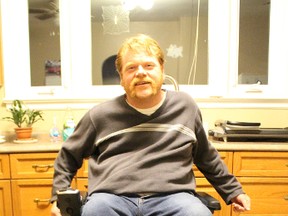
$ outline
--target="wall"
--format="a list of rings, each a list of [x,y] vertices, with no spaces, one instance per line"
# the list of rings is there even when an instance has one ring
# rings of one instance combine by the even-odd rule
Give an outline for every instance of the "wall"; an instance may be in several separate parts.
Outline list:
[[[262,127],[288,127],[288,109],[268,108],[255,109],[253,108],[226,108],[228,109],[220,108],[201,108],[202,113],[203,121],[209,124],[209,128],[213,128],[215,121],[219,119],[227,119],[237,121],[242,121],[261,122]],[[59,128],[61,127],[64,120],[65,110],[44,110],[44,117],[45,121],[36,123],[34,127],[34,133],[47,133],[47,137],[49,130],[53,124],[53,117],[56,116]],[[5,116],[10,115],[7,111],[5,106],[2,101],[4,97],[4,88],[0,86],[0,104],[1,102],[0,111],[0,119]],[[13,131],[14,126],[12,123],[5,121],[0,121],[0,131]],[[78,122],[87,110],[85,109],[80,109],[72,111],[75,118],[76,122]]]

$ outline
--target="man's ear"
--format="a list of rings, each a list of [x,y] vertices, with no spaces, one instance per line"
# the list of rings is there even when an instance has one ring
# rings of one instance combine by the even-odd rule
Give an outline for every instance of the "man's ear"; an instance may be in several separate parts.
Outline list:
[[[120,85],[123,86],[122,75],[122,73],[118,72],[120,79]]]

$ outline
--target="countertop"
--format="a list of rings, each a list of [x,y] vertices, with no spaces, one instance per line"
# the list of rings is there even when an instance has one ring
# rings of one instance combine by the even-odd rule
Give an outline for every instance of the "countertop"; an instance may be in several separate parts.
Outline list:
[[[13,136],[6,139],[7,141],[3,143],[0,143],[0,154],[9,153],[21,153],[54,152],[58,152],[61,148],[63,142],[61,141],[55,142],[57,143],[51,141],[48,135],[42,134],[34,137],[34,142],[28,143],[30,142],[22,143],[14,143]],[[212,145],[214,145],[218,151],[271,151],[271,152],[275,151],[288,152],[288,142],[225,142],[221,141],[211,140]]]

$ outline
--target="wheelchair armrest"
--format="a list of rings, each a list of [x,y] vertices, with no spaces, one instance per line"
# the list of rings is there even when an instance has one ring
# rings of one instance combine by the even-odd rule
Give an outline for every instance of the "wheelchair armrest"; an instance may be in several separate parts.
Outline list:
[[[195,192],[195,196],[199,198],[203,204],[204,203],[212,212],[216,210],[221,210],[221,206],[219,201],[218,200],[207,193],[205,192]]]
[[[80,216],[81,214],[81,207],[86,201],[86,197],[87,199],[88,192],[84,191],[80,191],[76,189],[68,188],[66,189],[64,189],[57,191],[57,205],[60,210],[62,216]]]

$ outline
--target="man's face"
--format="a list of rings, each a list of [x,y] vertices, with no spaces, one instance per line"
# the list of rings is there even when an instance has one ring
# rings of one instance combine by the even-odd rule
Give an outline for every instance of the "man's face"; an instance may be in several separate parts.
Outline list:
[[[129,51],[123,56],[122,63],[123,67],[121,73],[121,84],[125,89],[128,101],[131,100],[147,99],[151,98],[156,95],[159,95],[163,81],[164,76],[163,72],[163,68],[158,61],[159,60],[155,57],[147,54],[147,52],[143,51],[137,53]]]

